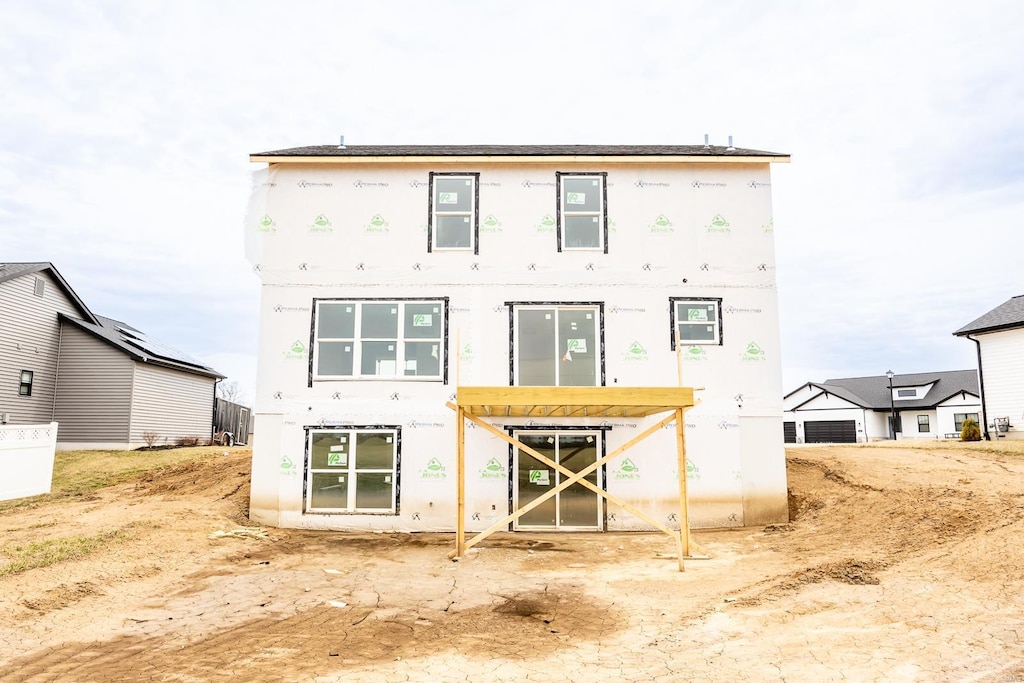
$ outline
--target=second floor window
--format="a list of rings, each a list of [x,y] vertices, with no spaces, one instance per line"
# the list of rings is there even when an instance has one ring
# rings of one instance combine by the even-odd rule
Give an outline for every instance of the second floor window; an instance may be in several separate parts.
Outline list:
[[[558,217],[557,221],[558,251],[583,250],[607,252],[606,181],[607,173],[556,173],[556,182],[558,193]]]
[[[433,300],[353,300],[315,299],[312,374],[314,380],[337,379],[414,379],[443,381],[445,368],[445,335],[447,323],[447,301],[443,299]]]
[[[453,250],[479,253],[478,238],[479,227],[478,220],[478,186],[479,174],[470,173],[462,174],[430,173],[430,212],[428,232],[428,251],[436,251]]]

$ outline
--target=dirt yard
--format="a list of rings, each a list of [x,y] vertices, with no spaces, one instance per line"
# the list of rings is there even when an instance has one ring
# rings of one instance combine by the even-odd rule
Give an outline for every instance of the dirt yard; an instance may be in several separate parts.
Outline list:
[[[506,534],[493,537],[459,564],[447,560],[452,535],[359,535],[267,529],[266,534],[210,536],[247,527],[248,451],[172,468],[71,501],[18,508],[0,513],[3,550],[60,537],[91,538],[96,548],[82,557],[0,577],[0,680],[5,681],[665,681],[1024,681],[1024,453],[992,450],[993,446],[928,443],[920,447],[800,447],[789,450],[790,525],[694,533],[711,558],[687,561],[685,573],[678,573],[672,540],[661,534]]]

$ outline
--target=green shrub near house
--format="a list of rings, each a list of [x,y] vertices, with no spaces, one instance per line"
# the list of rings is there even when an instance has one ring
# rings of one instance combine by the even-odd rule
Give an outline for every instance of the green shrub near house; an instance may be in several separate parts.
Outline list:
[[[961,434],[961,441],[981,441],[981,433],[980,426],[977,421],[971,418],[966,418],[963,423]]]

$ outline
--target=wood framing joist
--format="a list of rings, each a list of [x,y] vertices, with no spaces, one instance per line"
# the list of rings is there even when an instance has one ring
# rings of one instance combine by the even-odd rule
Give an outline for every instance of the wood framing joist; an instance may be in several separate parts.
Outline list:
[[[683,414],[694,405],[693,387],[551,387],[498,386],[494,387],[457,387],[456,402],[447,404],[457,415],[457,463],[458,509],[456,549],[448,556],[455,558],[464,557],[466,550],[496,532],[507,528],[511,522],[574,484],[580,484],[674,538],[678,542],[679,570],[684,571],[683,559],[691,556],[686,478]],[[562,474],[560,483],[467,541],[465,537],[465,419],[470,421]],[[680,528],[677,532],[626,501],[600,488],[584,478],[595,470],[673,422],[676,426],[677,460],[680,495]],[[573,472],[484,420],[498,415],[513,417],[549,417],[562,418],[607,416],[624,417],[645,417],[664,413],[671,413],[618,448],[606,454],[579,472]]]

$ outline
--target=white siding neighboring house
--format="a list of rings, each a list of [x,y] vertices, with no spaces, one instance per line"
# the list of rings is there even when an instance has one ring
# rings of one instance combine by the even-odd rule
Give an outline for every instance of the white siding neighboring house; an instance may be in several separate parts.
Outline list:
[[[342,147],[325,145],[254,154],[249,160],[269,165],[256,174],[246,225],[246,253],[263,285],[255,414],[260,426],[253,454],[251,518],[262,524],[297,528],[444,531],[456,528],[456,414],[446,406],[461,387],[675,387],[679,363],[685,386],[704,388],[684,420],[691,526],[722,527],[777,523],[788,519],[784,452],[770,164],[790,160],[786,155],[753,150],[694,146],[476,146]],[[471,422],[466,428],[466,526],[483,530],[542,494],[563,475]],[[630,442],[659,419],[603,416],[600,411],[561,414],[533,405],[528,417],[490,416],[491,424],[575,471]],[[593,473],[591,482],[678,529],[679,470],[674,428],[655,430],[650,439]],[[513,530],[631,530],[651,527],[578,485],[515,521]]]
[[[57,449],[84,448],[133,448],[145,445],[144,431],[159,434],[157,444],[172,443],[178,438],[196,437],[205,439],[211,436],[215,384],[223,375],[123,323],[91,313],[50,263],[22,264],[0,264],[0,410],[12,425],[58,421]]]
[[[973,341],[977,348],[978,368],[982,391],[983,429],[986,438],[997,438],[1024,439],[1024,294],[1012,298],[959,329],[954,334]]]
[[[958,438],[964,417],[979,419],[980,404],[977,375],[973,370],[920,373],[893,376],[891,393],[889,378],[885,376],[833,379],[820,383],[810,382],[784,396],[784,430],[786,443],[860,443],[883,439]],[[894,412],[896,417],[895,435],[891,425]]]

